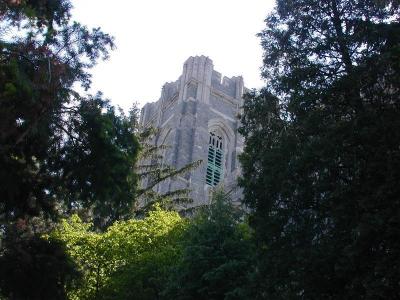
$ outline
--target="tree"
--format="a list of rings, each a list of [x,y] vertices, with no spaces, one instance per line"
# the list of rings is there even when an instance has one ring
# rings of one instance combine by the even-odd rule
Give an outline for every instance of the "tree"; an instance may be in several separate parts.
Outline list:
[[[83,276],[83,283],[69,291],[69,299],[155,299],[164,287],[171,266],[175,264],[180,255],[182,233],[188,223],[175,212],[162,211],[159,207],[155,207],[144,219],[123,221],[116,222],[103,233],[93,232],[93,224],[83,222],[76,214],[68,219],[63,220],[56,230],[50,234],[50,240],[61,241],[66,243],[67,251],[79,268]]]
[[[221,191],[217,191],[214,195],[211,205],[203,207],[191,222],[184,236],[184,250],[181,258],[173,270],[166,289],[162,295],[167,299],[249,299],[251,294],[248,289],[249,283],[249,275],[252,271],[253,261],[253,247],[250,230],[246,223],[241,221],[241,213],[231,203],[228,195]]]
[[[13,238],[10,246],[1,250],[0,255],[0,289],[2,294],[10,299],[30,299],[28,300],[53,299],[58,300],[67,299],[66,289],[79,284],[80,279],[80,275],[75,264],[66,253],[64,244],[58,241],[52,241],[46,240],[37,236],[21,236],[21,232],[14,232],[18,236]]]
[[[394,1],[313,1],[309,0],[293,1],[277,1],[276,10],[265,19],[267,27],[260,35],[265,52],[263,74],[269,84],[263,90],[250,93],[245,100],[241,132],[247,141],[241,160],[243,168],[241,184],[244,188],[244,200],[252,209],[251,223],[254,228],[258,247],[258,276],[262,288],[258,297],[272,299],[395,299],[399,297],[399,212],[400,148],[399,89],[400,83],[399,54],[399,5]]]
[[[130,123],[130,118],[121,111],[117,113],[109,103],[101,99],[101,94],[91,98],[82,100],[76,110],[76,115],[69,121],[68,130],[74,138],[65,143],[60,156],[55,156],[51,167],[55,169],[62,169],[63,173],[57,179],[57,188],[54,192],[66,205],[67,211],[83,209],[89,209],[93,218],[96,228],[105,228],[117,220],[125,219],[133,216],[137,194],[138,176],[135,171],[135,166],[140,147],[136,134],[136,128]]]
[[[113,38],[97,28],[91,30],[71,20],[71,2],[66,0],[32,1],[15,1],[7,0],[0,3],[0,182],[0,225],[1,239],[0,259],[3,265],[8,267],[18,262],[20,270],[33,270],[30,274],[44,272],[49,275],[40,286],[48,285],[47,294],[40,294],[42,298],[59,299],[65,293],[61,290],[69,275],[56,272],[73,272],[66,255],[62,255],[62,246],[43,240],[42,235],[52,229],[54,219],[74,211],[87,211],[96,220],[96,226],[104,228],[114,220],[131,215],[137,183],[137,177],[134,170],[139,145],[129,118],[118,112],[99,94],[92,96],[80,96],[74,89],[74,85],[81,85],[85,90],[90,87],[90,70],[98,59],[107,59],[109,50],[114,47]],[[0,280],[2,293],[7,297],[14,299],[24,291],[13,276],[2,272]],[[32,289],[32,295],[21,294],[21,298],[38,297]],[[22,246],[26,259],[18,259]],[[56,259],[44,260],[53,253]]]
[[[72,89],[74,84],[80,84],[87,89],[90,85],[90,69],[99,58],[107,58],[109,49],[113,47],[113,39],[99,29],[89,30],[78,23],[70,21],[70,1],[59,0],[55,1],[5,1],[0,8],[2,20],[0,32],[12,32],[23,26],[23,30],[16,38],[5,38],[10,35],[1,35],[0,93],[1,103],[0,114],[1,144],[0,148],[1,178],[2,182],[1,191],[4,196],[0,206],[2,223],[39,215],[56,216],[73,208],[90,208],[99,220],[99,225],[104,225],[126,214],[133,204],[133,195],[137,179],[133,171],[139,146],[128,118],[114,109],[101,95],[82,97]],[[112,215],[106,215],[112,210]]]
[[[156,192],[157,185],[167,180],[172,180],[189,172],[198,167],[202,163],[202,159],[187,164],[178,169],[164,163],[164,158],[165,152],[171,145],[161,144],[157,145],[156,137],[163,128],[155,128],[151,127],[147,128],[142,128],[139,137],[141,148],[139,159],[136,169],[141,182],[141,187],[138,191],[138,198],[137,213],[140,214],[150,208],[157,203],[168,209],[173,209],[181,211],[186,209],[181,205],[189,203],[193,200],[189,196],[190,189],[179,189],[173,190],[163,193]]]

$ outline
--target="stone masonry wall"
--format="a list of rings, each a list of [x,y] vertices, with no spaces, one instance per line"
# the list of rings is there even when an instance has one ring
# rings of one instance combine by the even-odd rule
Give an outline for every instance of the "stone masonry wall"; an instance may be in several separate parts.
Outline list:
[[[165,152],[164,162],[177,168],[181,167],[195,160],[202,159],[203,163],[195,170],[183,177],[179,177],[175,180],[169,180],[159,185],[157,189],[160,193],[179,188],[188,188],[192,190],[191,195],[194,201],[192,205],[196,206],[208,203],[211,186],[206,184],[206,176],[209,134],[210,130],[218,130],[224,137],[224,179],[220,184],[224,185],[225,189],[231,189],[236,186],[236,180],[240,171],[237,156],[243,149],[243,138],[236,132],[240,122],[237,117],[243,102],[242,96],[244,89],[242,77],[222,78],[220,73],[213,70],[212,60],[204,56],[189,57],[184,64],[182,74],[176,82],[166,83],[163,87],[160,99],[156,102],[146,104],[141,111],[140,124],[145,127],[150,126],[163,128],[154,141],[158,144],[163,143],[171,147]],[[242,193],[236,191],[233,195],[236,201]]]

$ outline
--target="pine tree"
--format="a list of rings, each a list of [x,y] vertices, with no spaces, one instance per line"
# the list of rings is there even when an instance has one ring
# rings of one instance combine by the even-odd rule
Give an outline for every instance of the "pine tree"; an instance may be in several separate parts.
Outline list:
[[[35,216],[56,217],[73,209],[89,208],[98,220],[100,226],[119,218],[132,207],[137,178],[133,172],[139,146],[129,119],[110,105],[100,94],[84,97],[74,91],[73,84],[79,84],[86,89],[90,87],[90,70],[100,58],[107,59],[109,50],[114,47],[113,38],[98,29],[91,30],[71,20],[71,1],[59,0],[54,1],[6,1],[1,3],[0,44],[0,174],[2,199],[0,205],[0,219],[2,223],[13,222],[19,219],[27,220]],[[25,29],[15,38],[11,37],[22,25]]]
[[[254,250],[249,227],[242,219],[243,215],[239,209],[232,204],[228,194],[221,190],[217,190],[213,195],[212,203],[198,210],[190,223],[184,238],[183,246],[184,248],[182,256],[171,273],[171,277],[163,294],[165,299],[251,299],[251,292],[248,288],[249,282],[249,276],[253,267],[253,256]]]
[[[141,182],[141,187],[138,191],[138,198],[140,199],[137,204],[137,212],[140,214],[152,207],[156,203],[160,204],[162,207],[179,211],[183,211],[187,210],[187,206],[192,200],[189,194],[191,189],[178,189],[162,193],[157,192],[156,189],[159,184],[168,180],[173,180],[178,176],[182,176],[196,168],[202,163],[202,159],[190,163],[178,169],[164,163],[164,157],[165,151],[169,149],[170,145],[155,143],[155,138],[163,128],[156,128],[150,127],[140,129],[139,138],[141,149],[139,156],[139,160],[136,169]]]
[[[255,229],[259,252],[258,276],[261,285],[260,298],[277,299],[399,299],[400,223],[399,183],[400,179],[400,112],[399,108],[400,66],[400,20],[398,3],[394,1],[342,0],[317,1],[307,0],[293,1],[279,0],[275,10],[266,20],[266,29],[259,33],[265,53],[263,75],[269,83],[262,91],[250,93],[245,101],[241,132],[245,136],[246,146],[242,156],[244,200],[252,209],[251,222]]]
[[[64,288],[73,276],[74,267],[68,260],[61,245],[43,240],[42,235],[54,225],[52,221],[61,215],[83,209],[90,211],[98,227],[105,227],[114,220],[122,218],[129,214],[134,203],[137,183],[134,167],[139,148],[138,142],[128,118],[114,109],[100,94],[93,96],[83,96],[74,91],[74,85],[81,85],[85,90],[90,87],[90,70],[98,59],[106,59],[110,50],[114,47],[113,38],[98,28],[90,30],[84,26],[71,20],[71,2],[67,0],[19,1],[6,0],[0,2],[0,227],[0,293],[11,299],[62,299],[66,297]],[[21,276],[21,271],[31,276],[31,286]],[[38,278],[44,279],[38,284]]]

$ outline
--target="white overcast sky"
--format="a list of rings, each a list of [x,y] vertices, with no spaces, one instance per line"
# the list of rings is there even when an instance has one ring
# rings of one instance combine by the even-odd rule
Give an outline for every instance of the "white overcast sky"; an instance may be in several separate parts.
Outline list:
[[[260,69],[262,62],[262,52],[259,39],[255,35],[264,28],[264,19],[274,6],[274,0],[132,0],[115,0],[111,1],[101,0],[73,0],[74,9],[73,14],[74,19],[90,27],[100,27],[106,32],[114,36],[117,48],[112,52],[109,60],[98,64],[92,71],[93,77],[92,93],[100,89],[107,98],[111,99],[113,104],[121,106],[124,110],[128,110],[134,102],[138,102],[140,107],[146,103],[158,100],[162,86],[166,82],[177,80],[181,73],[183,64],[188,57],[196,55],[205,55],[213,60],[214,69],[229,77],[242,75],[247,88],[260,88],[263,83],[260,77]]]

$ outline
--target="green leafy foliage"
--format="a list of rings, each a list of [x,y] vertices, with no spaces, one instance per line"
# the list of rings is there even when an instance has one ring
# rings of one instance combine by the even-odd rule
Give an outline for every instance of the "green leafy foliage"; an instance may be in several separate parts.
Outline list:
[[[192,219],[183,219],[175,212],[162,210],[157,204],[144,218],[116,222],[104,232],[96,232],[93,228],[93,224],[84,222],[76,215],[62,221],[55,231],[49,235],[48,239],[64,243],[70,256],[82,274],[81,285],[73,285],[68,291],[68,299],[240,299],[250,299],[255,293],[249,288],[254,285],[250,277],[254,271],[254,245],[252,239],[252,233],[247,223],[242,220],[242,213],[232,206],[228,196],[220,190],[215,196],[211,207],[205,207]]]
[[[241,132],[247,142],[241,159],[243,170],[241,184],[244,188],[245,202],[252,208],[251,223],[255,230],[258,252],[258,282],[261,287],[258,297],[272,299],[399,299],[399,219],[400,141],[399,103],[400,69],[400,33],[398,5],[393,1],[283,1],[277,1],[277,8],[266,20],[267,28],[260,34],[265,52],[263,74],[270,84],[260,91],[250,93],[245,101]]]
[[[168,276],[169,268],[175,263],[181,252],[180,244],[182,233],[186,226],[186,221],[180,218],[176,212],[164,211],[157,207],[141,220],[132,220],[116,222],[103,233],[93,231],[93,224],[85,223],[76,215],[62,221],[59,227],[50,235],[51,239],[62,241],[66,244],[68,254],[73,258],[83,275],[83,283],[78,289],[74,289],[69,292],[69,299],[155,299],[164,285]]]

